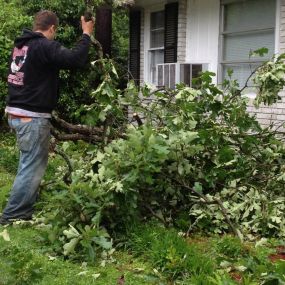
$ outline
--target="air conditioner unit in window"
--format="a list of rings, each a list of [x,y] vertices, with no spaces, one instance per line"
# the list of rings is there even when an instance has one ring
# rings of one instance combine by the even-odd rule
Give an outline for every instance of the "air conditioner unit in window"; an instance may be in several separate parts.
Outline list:
[[[205,71],[208,69],[208,64],[202,63],[204,64],[192,63],[194,64],[188,63],[166,63],[162,64],[158,64],[157,67],[157,86],[160,87],[164,86],[165,87],[173,89],[175,88],[176,84],[180,83],[184,83],[189,86],[191,87],[192,85],[192,79],[198,77],[200,72]]]

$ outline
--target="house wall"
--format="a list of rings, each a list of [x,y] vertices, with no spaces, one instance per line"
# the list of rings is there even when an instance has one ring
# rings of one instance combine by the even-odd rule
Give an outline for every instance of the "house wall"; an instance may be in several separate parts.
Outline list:
[[[179,2],[178,21],[178,35],[177,54],[177,61],[180,63],[182,63],[186,61],[186,43],[187,23],[187,0],[180,0]]]
[[[144,82],[144,69],[145,71],[144,64],[144,48],[145,30],[145,24],[144,26],[145,16],[144,9],[142,9],[141,14],[141,32],[140,49],[140,81],[143,82]]]
[[[140,1],[136,1],[137,4],[142,6],[141,31],[141,50],[140,73],[140,78],[141,82],[147,81],[148,77],[148,50],[150,43],[150,32],[149,34],[150,26],[150,14],[156,11],[163,10],[165,5],[172,1],[163,0],[158,1],[148,1],[144,2]],[[186,44],[187,22],[187,0],[180,0],[174,2],[179,2],[178,28],[178,37],[177,60],[179,62],[185,62],[186,58]]]
[[[219,38],[220,16],[220,0],[179,0],[178,44],[178,62],[203,63],[209,63],[208,69],[217,74],[219,67]],[[143,9],[141,31],[141,81],[147,81],[148,73],[148,55],[149,39],[150,13],[156,11],[164,9],[164,5],[170,1],[164,0],[151,1],[145,0],[138,0],[138,2]],[[285,91],[280,92],[281,100],[272,106],[262,106],[257,110],[253,105],[253,99],[250,99],[248,110],[250,113],[255,114],[262,125],[266,126],[273,123],[278,126],[285,121]],[[275,53],[285,53],[285,0],[276,0],[276,12],[276,32]],[[217,82],[217,78],[214,78],[215,82]],[[279,129],[285,131],[283,127]]]

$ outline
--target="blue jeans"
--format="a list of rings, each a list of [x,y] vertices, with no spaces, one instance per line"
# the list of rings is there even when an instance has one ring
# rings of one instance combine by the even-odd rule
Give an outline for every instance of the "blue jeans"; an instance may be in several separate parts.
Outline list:
[[[20,118],[7,119],[10,126],[16,132],[17,142],[20,152],[19,164],[16,177],[12,188],[8,202],[3,212],[2,217],[5,219],[30,219],[33,213],[33,207],[38,195],[38,189],[46,168],[48,160],[48,156],[50,133],[50,123],[48,119],[42,118],[32,118],[28,119]]]

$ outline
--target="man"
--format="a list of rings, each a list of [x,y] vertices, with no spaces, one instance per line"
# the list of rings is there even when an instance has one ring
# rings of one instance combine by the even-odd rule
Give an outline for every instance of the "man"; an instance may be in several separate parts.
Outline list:
[[[8,80],[8,94],[6,112],[8,115],[8,122],[10,126],[16,133],[18,146],[20,150],[20,159],[17,174],[10,195],[8,202],[0,219],[0,225],[8,224],[17,219],[22,219],[26,220],[31,219],[33,212],[33,206],[36,200],[38,193],[38,188],[47,166],[50,131],[50,124],[49,119],[57,101],[58,95],[58,78],[60,69],[70,69],[83,67],[87,61],[90,42],[90,37],[94,28],[94,19],[87,22],[81,16],[81,23],[83,34],[81,39],[72,50],[66,49],[57,42],[54,39],[58,25],[58,18],[52,11],[40,11],[35,15],[34,20],[33,31],[25,29],[20,37],[15,40],[15,46],[12,52]]]

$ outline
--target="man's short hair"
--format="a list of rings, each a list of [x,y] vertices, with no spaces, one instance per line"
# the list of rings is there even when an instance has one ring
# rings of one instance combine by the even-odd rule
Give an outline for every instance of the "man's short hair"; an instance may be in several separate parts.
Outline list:
[[[58,28],[59,22],[58,18],[54,12],[46,10],[42,10],[35,14],[34,19],[33,27],[33,31],[39,30],[41,31],[45,31],[49,29],[52,25],[56,25],[54,26]]]

